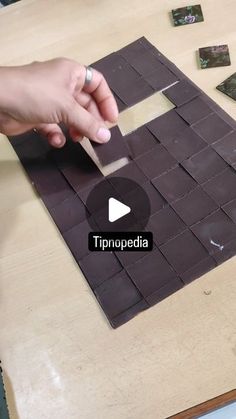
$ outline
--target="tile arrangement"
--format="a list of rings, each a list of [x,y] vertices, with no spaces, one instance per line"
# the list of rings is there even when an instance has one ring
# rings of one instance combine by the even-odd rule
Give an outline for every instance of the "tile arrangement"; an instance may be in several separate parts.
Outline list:
[[[140,39],[93,64],[94,68],[102,71],[115,95],[120,111],[125,109],[161,89],[176,107],[139,128],[134,132],[123,137],[117,127],[112,128],[112,141],[106,145],[94,145],[101,160],[106,164],[114,160],[114,156],[129,157],[129,164],[105,178],[80,145],[68,140],[66,146],[59,150],[51,149],[45,140],[34,132],[11,138],[11,142],[24,167],[90,285],[111,324],[115,328],[126,322],[137,314],[162,300],[232,256],[236,254],[236,122],[194,84],[172,63],[144,38]],[[92,223],[94,230],[99,231],[99,206],[88,205],[86,200],[91,190],[102,181],[106,183],[107,190],[118,192],[122,198],[136,192],[120,189],[113,179],[117,176],[133,179],[144,188],[150,199],[151,213],[146,229],[153,232],[154,247],[152,252],[96,253],[89,252],[87,242]],[[170,83],[176,83],[169,88]]]

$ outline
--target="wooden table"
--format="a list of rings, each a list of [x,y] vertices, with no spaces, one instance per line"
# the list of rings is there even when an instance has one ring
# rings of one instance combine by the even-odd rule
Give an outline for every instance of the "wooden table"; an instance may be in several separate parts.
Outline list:
[[[45,209],[35,194],[6,138],[1,135],[0,144],[0,317],[0,352],[4,370],[10,410],[13,419],[92,419],[156,419],[163,418],[236,387],[236,257],[115,331],[111,329],[88,286]],[[235,0],[202,0],[205,23],[176,28],[171,25],[169,10],[190,2],[169,1],[109,0],[25,0],[0,10],[1,65],[23,64],[33,60],[43,60],[57,56],[67,56],[85,63],[91,62],[115,50],[144,35],[175,63],[230,114],[236,118],[236,103],[215,90],[215,86],[235,71],[236,57]],[[232,66],[200,71],[196,63],[197,47],[228,43],[231,51]]]

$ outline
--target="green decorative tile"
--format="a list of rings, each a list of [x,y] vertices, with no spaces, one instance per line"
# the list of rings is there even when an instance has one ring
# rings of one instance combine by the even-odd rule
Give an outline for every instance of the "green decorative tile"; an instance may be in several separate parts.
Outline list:
[[[221,83],[216,87],[217,89],[230,97],[235,100],[236,100],[236,72],[233,74]]]
[[[172,14],[174,23],[175,26],[179,26],[191,24],[200,22],[204,21],[201,5],[192,5],[194,6],[190,6],[179,8],[172,10]]]
[[[225,66],[227,66],[231,65],[229,52],[228,45],[220,45],[218,46],[212,46],[208,47],[200,48],[199,49],[200,64],[202,69],[216,67]]]

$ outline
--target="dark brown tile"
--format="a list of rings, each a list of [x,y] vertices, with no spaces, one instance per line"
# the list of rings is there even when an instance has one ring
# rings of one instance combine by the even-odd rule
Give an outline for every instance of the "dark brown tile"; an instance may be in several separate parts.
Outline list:
[[[160,65],[158,69],[158,71],[154,71],[154,72],[145,76],[145,79],[150,86],[156,91],[159,91],[166,88],[179,80],[176,75],[175,75],[166,67],[162,64],[160,62]]]
[[[85,206],[78,196],[75,194],[55,207],[49,210],[50,213],[53,219],[61,233],[63,233],[67,231],[76,225],[82,222],[86,219],[87,213]]]
[[[133,306],[141,301],[142,299],[141,295],[133,283],[124,270],[118,274],[102,283],[100,286],[95,289],[95,294],[98,300],[105,312],[109,319],[112,319],[131,308]]]
[[[74,257],[77,262],[78,262],[83,258],[89,253],[88,244],[88,234],[92,231],[96,231],[97,227],[94,222],[94,229],[91,227],[87,220],[86,220],[81,223],[75,226],[71,229],[63,233],[63,237]]]
[[[212,145],[212,146],[216,151],[224,160],[230,164],[235,163],[236,163],[236,133],[234,130],[232,133],[226,136]]]
[[[184,129],[188,127],[187,123],[179,116],[175,110],[176,109],[173,109],[158,117],[152,121],[145,125],[148,127],[148,128],[160,142],[165,141],[167,141],[175,137],[183,131],[184,131]]]
[[[148,302],[150,306],[154,305],[158,303],[164,299],[168,297],[182,288],[184,285],[180,278],[178,277],[174,277],[176,278],[172,279],[167,283],[155,292],[152,294],[146,297],[146,301]]]
[[[232,127],[229,125],[220,117],[215,113],[210,115],[198,122],[193,125],[193,129],[209,144],[211,144],[222,138],[226,135],[230,133],[232,131]]]
[[[181,162],[186,159],[195,154],[207,146],[204,140],[191,129],[191,127],[187,127],[179,134],[172,138],[165,140],[163,137],[162,143],[169,152],[169,153],[173,155],[175,159],[179,162]]]
[[[80,260],[79,264],[91,287],[93,289],[97,288],[100,285],[106,280],[112,277],[121,271],[122,267],[115,255],[111,252],[90,252],[90,253],[81,260]]]
[[[137,165],[136,163],[132,161],[124,166],[120,169],[114,172],[110,175],[107,178],[117,191],[119,193],[123,196],[129,192],[130,192],[131,183],[127,182],[127,183],[120,182],[120,180],[115,178],[123,178],[128,179],[134,182],[132,190],[136,188],[135,182],[138,186],[146,182],[147,178]]]
[[[179,166],[170,170],[166,173],[158,177],[153,179],[152,182],[155,187],[167,201],[167,202],[171,203],[187,194],[197,186],[196,182]]]
[[[167,203],[164,199],[149,181],[141,185],[142,188],[147,195],[147,200],[149,201],[150,205],[150,215],[152,215],[164,207]],[[143,218],[143,216],[146,216],[146,212],[143,203],[143,198],[140,193],[138,196],[136,189],[124,196],[125,203],[130,206],[132,207],[135,202],[136,209],[135,213],[138,220]]]
[[[138,166],[143,172],[147,177],[148,179],[152,179],[156,177],[172,167],[176,164],[176,160],[174,158],[161,144],[157,144],[153,149],[139,157],[134,160]]]
[[[150,217],[147,229],[153,233],[153,237],[154,241],[158,246],[166,242],[173,237],[177,235],[181,232],[187,228],[180,218],[170,206],[166,206],[154,215]]]
[[[210,196],[206,194],[204,190],[199,186],[184,197],[172,203],[172,206],[176,212],[182,219],[186,225],[190,226],[204,218],[216,210],[218,207],[217,205]]]
[[[229,202],[225,205],[222,208],[226,214],[230,217],[235,224],[236,224],[236,199],[233,200]]]
[[[127,271],[132,280],[138,288],[143,296],[146,297],[152,294],[161,288],[169,282],[177,277],[176,273],[174,271],[170,266],[163,256],[159,251],[160,250],[156,250],[151,253],[127,268]]]
[[[187,271],[182,274],[181,273],[181,278],[184,283],[187,284],[198,278],[199,278],[208,272],[215,268],[216,264],[214,260],[211,256],[208,256],[199,263],[195,265]]]
[[[113,328],[116,328],[122,325],[130,320],[134,317],[141,312],[145,310],[150,307],[149,306],[148,303],[143,299],[136,304],[131,307],[114,318],[109,320]]]
[[[219,209],[214,213],[210,215],[198,223],[191,227],[191,229],[195,235],[201,242],[209,252],[211,254],[213,254],[223,250],[225,245],[229,242],[236,239],[236,225],[232,221],[223,211]]]
[[[187,230],[182,233],[160,247],[161,251],[174,269],[180,274],[182,274],[190,269],[199,263],[209,255],[199,240],[188,230]]]
[[[144,257],[150,254],[150,252],[144,251],[121,251],[119,252],[115,252],[116,256],[124,268],[133,264]],[[151,252],[155,250],[156,248],[155,244],[153,247],[153,249]]]
[[[182,165],[189,174],[199,183],[203,183],[227,168],[227,165],[223,159],[210,147],[204,149],[198,153],[192,156],[188,159],[182,162]]]
[[[126,145],[126,142],[119,129],[118,126],[114,126],[116,127],[111,128],[110,133],[111,131],[111,138],[108,143],[102,144],[96,143],[91,141],[91,144],[94,149],[94,150],[102,165],[106,165],[111,163],[121,158],[126,157],[129,155],[129,151]]]
[[[163,94],[173,103],[177,106],[180,106],[190,101],[200,95],[200,90],[196,88],[187,80],[183,80],[181,81],[180,81],[174,85],[163,91]]]
[[[223,205],[232,200],[236,197],[236,173],[230,168],[221,173],[202,185],[204,190],[216,201],[218,205]]]
[[[196,97],[191,101],[177,108],[176,111],[185,121],[191,125],[210,115],[213,111],[201,98],[202,97]]]
[[[148,129],[144,126],[142,126],[128,135],[124,136],[131,154],[132,158],[136,158],[141,155],[153,148],[157,145],[157,141],[155,138]]]

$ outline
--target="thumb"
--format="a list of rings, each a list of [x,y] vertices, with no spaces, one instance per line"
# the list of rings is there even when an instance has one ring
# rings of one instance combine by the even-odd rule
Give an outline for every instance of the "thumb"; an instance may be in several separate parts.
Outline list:
[[[63,121],[69,129],[73,128],[73,129],[92,140],[99,143],[104,143],[110,140],[111,134],[109,130],[102,121],[97,119],[89,112],[76,102],[76,100],[73,100],[71,106],[65,111],[65,115],[63,117]]]

